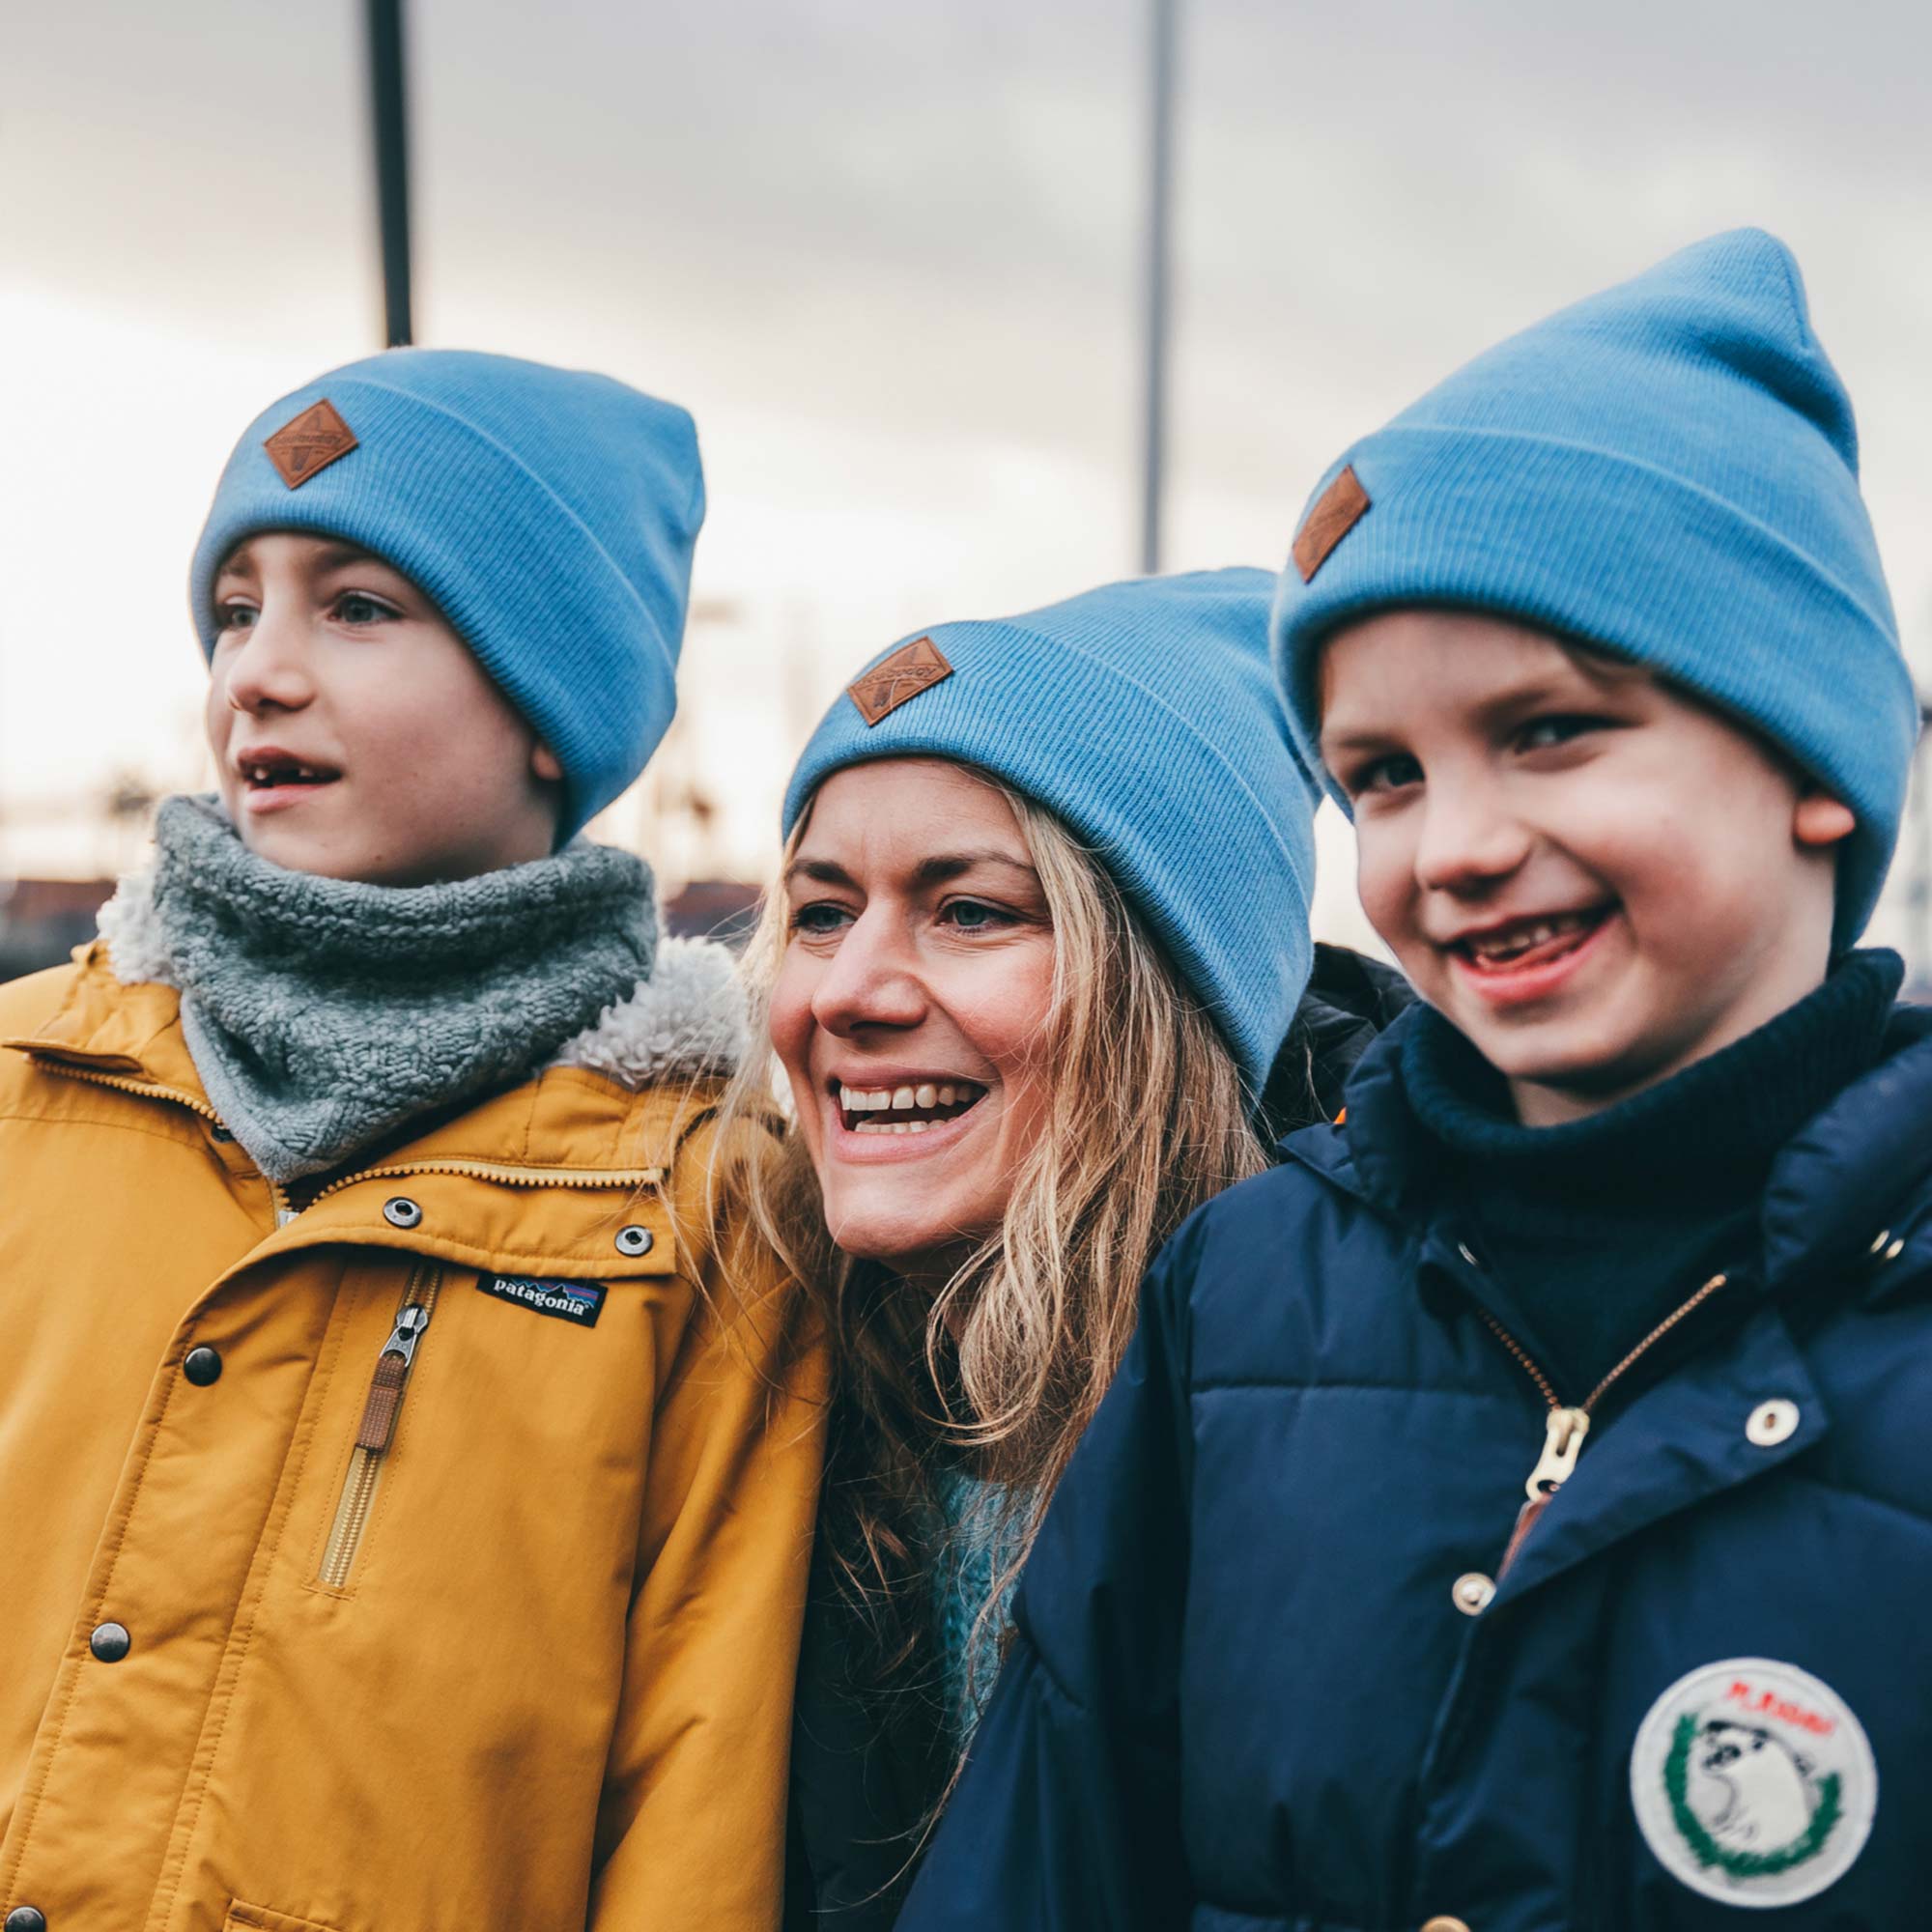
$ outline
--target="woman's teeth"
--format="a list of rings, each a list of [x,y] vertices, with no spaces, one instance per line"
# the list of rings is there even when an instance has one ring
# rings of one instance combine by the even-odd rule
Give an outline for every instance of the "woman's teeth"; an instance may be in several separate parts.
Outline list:
[[[859,1133],[889,1134],[921,1133],[948,1119],[956,1118],[982,1097],[986,1090],[972,1083],[925,1083],[864,1091],[841,1085],[838,1094],[848,1130]],[[897,1118],[876,1120],[863,1117],[874,1114],[894,1115]]]

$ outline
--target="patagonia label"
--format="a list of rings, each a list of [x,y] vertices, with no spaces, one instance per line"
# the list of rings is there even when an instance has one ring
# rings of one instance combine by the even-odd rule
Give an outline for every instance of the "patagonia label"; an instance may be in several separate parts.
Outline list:
[[[1304,582],[1310,582],[1336,547],[1372,505],[1370,497],[1350,466],[1343,469],[1313,507],[1293,543],[1293,559]]]
[[[1632,1801],[1645,1842],[1668,1874],[1692,1890],[1734,1907],[1774,1909],[1809,1899],[1835,1883],[1860,1857],[1871,1831],[1880,1782],[1871,1746],[1855,1714],[1829,1685],[1791,1664],[1759,1658],[1741,1658],[1701,1665],[1660,1694],[1637,1730],[1631,1761]]]
[[[483,1293],[581,1326],[592,1328],[597,1322],[608,1291],[604,1285],[590,1282],[487,1274],[480,1276],[477,1286]]]
[[[295,490],[313,478],[317,473],[358,446],[358,440],[333,405],[326,398],[315,403],[266,440],[264,446],[288,489]]]
[[[868,727],[875,726],[891,712],[952,674],[952,667],[928,637],[922,637],[899,648],[848,687],[848,695]]]

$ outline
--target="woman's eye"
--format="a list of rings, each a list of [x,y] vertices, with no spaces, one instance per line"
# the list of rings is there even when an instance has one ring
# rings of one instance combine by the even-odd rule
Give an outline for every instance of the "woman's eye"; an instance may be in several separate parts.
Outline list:
[[[230,600],[217,606],[215,611],[217,632],[226,632],[246,629],[253,625],[258,615],[257,608],[240,600]]]
[[[837,931],[850,923],[851,915],[845,907],[830,902],[811,902],[797,908],[790,917],[790,925],[794,932],[810,935],[822,935]]]
[[[348,592],[337,601],[336,611],[341,620],[352,625],[366,625],[396,617],[399,613],[390,606],[365,593]]]
[[[999,908],[977,900],[961,899],[947,902],[940,910],[940,920],[961,930],[977,931],[1007,927],[1014,923],[1014,916]]]

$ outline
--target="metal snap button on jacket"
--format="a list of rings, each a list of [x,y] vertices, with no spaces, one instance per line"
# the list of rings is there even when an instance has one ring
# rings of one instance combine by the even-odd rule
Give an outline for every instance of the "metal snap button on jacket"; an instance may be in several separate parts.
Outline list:
[[[105,1662],[118,1662],[128,1655],[131,1647],[131,1636],[127,1628],[118,1622],[102,1622],[93,1632],[90,1638],[90,1649],[97,1660]]]
[[[1496,1587],[1492,1579],[1484,1574],[1471,1572],[1459,1577],[1452,1587],[1452,1599],[1457,1608],[1466,1615],[1476,1616],[1486,1609],[1494,1596]]]
[[[7,1914],[4,1923],[4,1932],[46,1932],[47,1921],[43,1914],[37,1908],[30,1905],[23,1905],[14,1908]]]
[[[614,1245],[620,1253],[630,1257],[639,1257],[650,1251],[654,1243],[654,1236],[650,1229],[634,1223],[619,1230],[614,1238]]]
[[[190,1350],[184,1360],[183,1370],[187,1381],[198,1387],[208,1386],[219,1378],[223,1368],[222,1357],[216,1349],[202,1344]]]
[[[418,1204],[407,1197],[393,1197],[385,1203],[383,1210],[384,1217],[391,1225],[404,1230],[415,1228],[422,1220],[422,1211]]]

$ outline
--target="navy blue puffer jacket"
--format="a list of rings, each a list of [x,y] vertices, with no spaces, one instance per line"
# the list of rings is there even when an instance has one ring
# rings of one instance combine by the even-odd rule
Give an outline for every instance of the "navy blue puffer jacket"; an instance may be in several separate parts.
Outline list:
[[[1017,1600],[1020,1636],[900,1927],[1322,1932],[1712,1932],[1718,1927],[1867,1932],[1932,1921],[1932,1016],[1900,1009],[1879,1067],[1846,1090],[1779,1154],[1763,1202],[1761,1266],[1711,1293],[1604,1393],[1570,1472],[1503,1565],[1534,1464],[1567,1431],[1486,1308],[1490,1291],[1450,1203],[1433,1198],[1385,1036],[1350,1084],[1349,1126],[1296,1135],[1290,1162],[1203,1208],[1151,1273],[1139,1334],[1049,1513]]]

